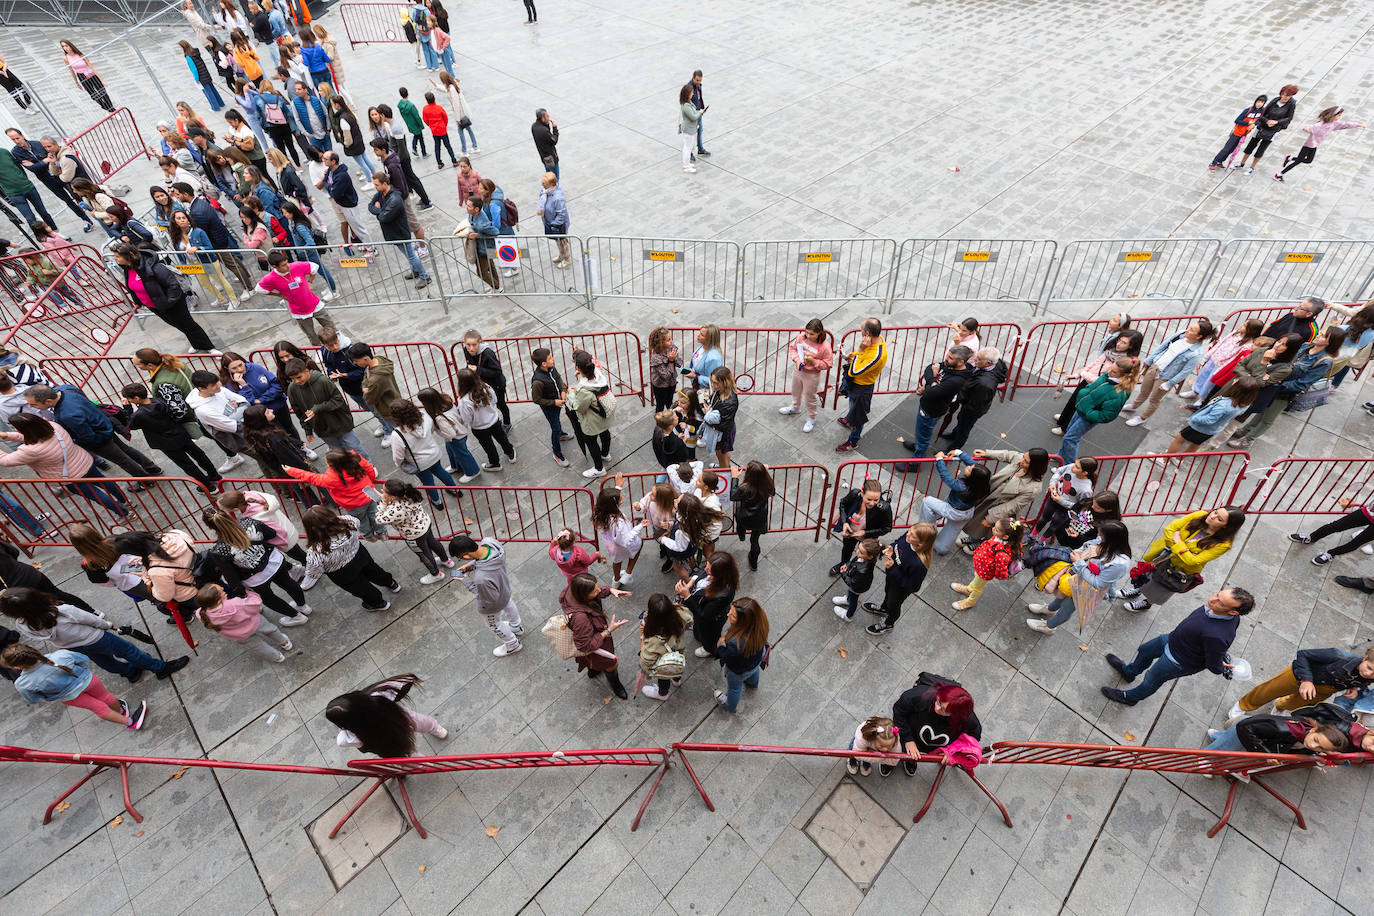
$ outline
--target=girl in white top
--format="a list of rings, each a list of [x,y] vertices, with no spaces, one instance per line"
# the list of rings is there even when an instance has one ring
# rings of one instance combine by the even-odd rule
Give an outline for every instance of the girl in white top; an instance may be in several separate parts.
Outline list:
[[[442,740],[449,734],[433,717],[413,711],[399,702],[422,680],[414,674],[401,674],[334,698],[326,707],[325,717],[340,728],[335,740],[339,747],[355,747],[383,758],[397,758],[415,754],[415,732],[431,735]]]
[[[716,512],[723,512],[721,500],[718,491],[721,481],[720,476],[714,471],[709,469],[704,471],[697,477],[696,484],[697,490],[696,494],[704,506]],[[708,559],[714,551],[714,545],[721,535],[724,525],[724,518],[723,513],[721,518],[715,521],[708,527],[707,536],[707,542],[704,548],[704,553]]]
[[[595,500],[592,513],[592,522],[599,541],[604,559],[612,565],[614,587],[623,588],[631,582],[633,569],[641,552],[642,542],[638,529],[622,512],[624,474],[617,473],[614,486],[602,489]],[[621,564],[625,564],[625,573],[621,573]]]
[[[429,84],[446,95],[448,106],[453,113],[452,126],[459,136],[461,150],[465,154],[469,152],[478,153],[477,142],[472,128],[473,118],[458,80],[446,72],[440,72],[437,83],[433,78],[428,80]],[[458,126],[464,117],[469,121],[468,127],[462,128]],[[473,147],[468,151],[468,139],[470,139]]]
[[[390,406],[391,418],[396,428],[391,440],[392,455],[397,466],[408,460],[416,466],[412,473],[425,485],[432,485],[436,482],[452,487],[457,484],[441,463],[446,451],[443,440],[435,431],[434,421],[427,412],[408,401],[398,399]],[[444,506],[441,492],[430,492],[430,503],[437,508]]]

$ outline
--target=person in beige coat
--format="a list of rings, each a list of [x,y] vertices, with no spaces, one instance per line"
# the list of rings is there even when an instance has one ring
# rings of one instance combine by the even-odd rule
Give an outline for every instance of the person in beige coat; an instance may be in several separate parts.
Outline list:
[[[1050,462],[1046,449],[1034,448],[1024,453],[1008,450],[973,450],[975,458],[1002,462],[1002,466],[992,475],[989,494],[976,506],[973,514],[964,525],[960,544],[965,553],[971,555],[978,544],[990,537],[997,522],[1005,518],[1024,517],[1041,489]]]

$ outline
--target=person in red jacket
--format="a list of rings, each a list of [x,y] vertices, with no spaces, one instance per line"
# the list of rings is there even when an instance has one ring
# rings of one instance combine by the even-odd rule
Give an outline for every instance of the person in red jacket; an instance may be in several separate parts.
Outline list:
[[[433,137],[436,159],[439,169],[443,168],[441,145],[447,149],[452,163],[456,168],[457,160],[448,137],[448,127],[449,117],[443,106],[439,105],[433,92],[425,92],[426,105],[421,109],[421,118],[429,128]]]
[[[376,490],[377,478],[375,468],[355,450],[331,449],[325,456],[327,469],[323,474],[298,468],[284,468],[288,474],[306,483],[324,488],[341,510],[358,521],[360,537],[370,540],[378,540],[385,536],[385,528],[376,522],[376,504],[368,492]]]

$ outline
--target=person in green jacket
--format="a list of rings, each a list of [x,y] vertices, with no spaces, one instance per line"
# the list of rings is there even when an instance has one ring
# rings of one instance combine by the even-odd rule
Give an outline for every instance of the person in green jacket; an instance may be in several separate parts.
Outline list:
[[[31,224],[39,217],[35,215],[35,209],[49,227],[56,227],[56,222],[46,208],[41,197],[33,184],[25,174],[24,170],[11,152],[6,149],[0,149],[0,193],[3,193],[8,202],[21,212],[25,218],[26,224]]]
[[[424,137],[425,126],[422,120],[418,108],[408,99],[408,91],[404,86],[398,90],[400,97],[397,106],[397,110],[404,121],[408,130],[412,134],[411,141],[411,153],[414,154],[417,148],[421,157],[427,156],[426,144]]]
[[[701,116],[706,109],[698,110],[692,102],[693,84],[689,82],[680,89],[680,114],[679,137],[682,149],[682,167],[684,172],[694,173],[698,170],[691,164],[697,137],[697,126]]]
[[[307,442],[313,442],[318,434],[331,448],[352,450],[371,460],[354,432],[354,422],[349,405],[338,386],[318,370],[314,370],[303,360],[292,358],[285,363],[284,370],[291,383],[286,386],[286,396],[290,407],[304,426]]]
[[[1077,458],[1078,447],[1083,436],[1097,424],[1109,422],[1117,418],[1131,393],[1140,372],[1140,359],[1122,356],[1116,359],[1115,363],[1106,372],[1080,392],[1075,408],[1075,414],[1065,432],[1059,452],[1064,465],[1072,464]]]

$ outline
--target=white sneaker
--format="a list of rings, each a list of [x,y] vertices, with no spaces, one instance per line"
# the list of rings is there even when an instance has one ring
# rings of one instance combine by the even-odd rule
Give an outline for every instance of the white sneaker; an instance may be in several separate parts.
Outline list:
[[[796,406],[784,406],[777,411],[781,415],[795,415],[799,413],[800,409]]]
[[[284,644],[280,645],[279,648],[282,652],[294,650],[294,646],[289,639],[286,639]]]
[[[276,656],[270,660],[276,663],[284,663],[286,660],[286,656],[279,651]]]
[[[1143,425],[1145,421],[1144,417],[1136,416],[1126,421],[1126,425],[1130,427],[1137,427]]]
[[[437,730],[432,736],[441,740],[448,738],[448,732],[443,726],[436,726]]]
[[[217,470],[222,474],[230,471],[244,463],[244,459],[242,455],[232,455],[227,458],[225,462],[218,466]]]
[[[470,475],[466,475],[462,476],[457,479],[457,483],[461,484],[465,484],[471,481],[476,479],[480,475],[480,471],[479,474]]]
[[[1045,621],[1037,618],[1027,618],[1025,622],[1028,628],[1044,634],[1051,634],[1055,631]]]
[[[382,435],[380,444],[385,447],[391,447],[392,437],[390,433]]]
[[[1364,553],[1368,555],[1374,555],[1374,544],[1365,544],[1359,549]]]
[[[1250,714],[1241,708],[1239,702],[1235,702],[1228,712],[1226,727],[1230,727],[1242,718]]]
[[[313,608],[308,603],[294,607],[299,613],[308,616],[313,613]]]
[[[332,291],[326,291],[321,297],[321,301],[327,302],[332,301],[337,298],[336,292]]]
[[[1064,435],[1064,429],[1058,426],[1053,426],[1050,430],[1052,434],[1056,436],[1060,436]]]
[[[476,154],[474,153],[479,153],[480,151],[476,145],[475,145],[471,148],[470,152]]]
[[[374,428],[373,433],[374,437],[380,438],[385,435],[384,429],[380,426]]]
[[[843,605],[838,604],[832,608],[835,614],[839,619],[847,621],[851,620],[848,614],[847,602]]]
[[[428,574],[420,578],[420,583],[424,585],[430,585],[445,581],[447,577],[444,573],[431,574],[433,575]]]
[[[1038,616],[1045,617],[1052,616],[1053,611],[1050,611],[1047,605],[1042,603],[1028,603],[1027,610],[1031,613]]]
[[[661,694],[658,689],[656,684],[650,684],[642,688],[641,693],[648,698],[663,701],[668,698]]]
[[[1135,405],[1127,404],[1122,407],[1122,412],[1133,412],[1138,409]]]
[[[513,464],[517,463],[518,456],[518,452],[513,449],[511,454],[507,458],[508,463]]]
[[[703,659],[712,657],[712,653],[703,646],[699,646],[694,651],[694,656],[698,658],[703,658]]]
[[[493,649],[493,655],[497,657],[505,657],[516,653],[522,650],[523,644],[518,641],[512,644],[503,644]]]
[[[239,297],[239,302],[245,302],[252,298],[253,294],[252,290],[244,290]]]
[[[557,465],[561,467],[566,467],[570,466],[570,462],[565,458],[560,458],[555,455],[553,459]]]
[[[832,596],[832,603],[837,606],[842,606],[847,608],[848,604],[848,600],[847,596]]]
[[[590,468],[582,472],[582,476],[589,479],[602,476],[607,472],[603,469]]]
[[[281,618],[278,623],[278,627],[295,627],[305,625],[308,621],[308,617],[302,614],[294,616]]]
[[[815,421],[813,418],[809,418],[804,422],[803,429],[803,433],[809,433],[813,431],[815,426]]]
[[[1251,175],[1254,171],[1254,167],[1247,167],[1244,172],[1245,175]]]
[[[631,583],[632,579],[632,575],[627,572],[622,574],[619,579],[620,587],[623,587]]]
[[[689,167],[684,167],[683,170],[685,173],[689,173],[693,174],[699,171],[694,167]]]
[[[415,248],[417,256],[423,259],[429,256],[429,251],[428,247],[417,244]]]

